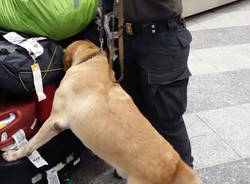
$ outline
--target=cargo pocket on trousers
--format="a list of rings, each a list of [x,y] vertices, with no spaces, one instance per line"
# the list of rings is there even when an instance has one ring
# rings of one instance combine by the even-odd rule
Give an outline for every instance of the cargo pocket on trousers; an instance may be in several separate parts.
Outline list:
[[[181,47],[184,48],[190,47],[189,46],[192,41],[192,36],[190,32],[188,31],[190,30],[185,29],[183,30],[178,32],[177,34],[177,38]]]
[[[185,71],[180,75],[172,75],[172,76],[168,74],[157,74],[149,73],[148,76],[148,81],[149,87],[150,87],[153,94],[151,95],[152,97],[152,107],[154,110],[156,118],[159,119],[171,120],[172,121],[178,118],[183,115],[186,109],[187,103],[187,90],[188,78],[190,75],[190,73],[187,68],[187,71]]]

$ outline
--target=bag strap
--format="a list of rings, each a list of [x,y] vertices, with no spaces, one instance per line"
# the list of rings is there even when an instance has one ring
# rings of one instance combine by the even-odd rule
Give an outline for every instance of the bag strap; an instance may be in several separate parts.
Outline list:
[[[119,52],[119,56],[120,72],[121,72],[120,77],[117,81],[117,83],[119,83],[123,80],[124,76],[124,50],[123,33],[124,18],[123,15],[123,0],[119,0],[119,4],[118,8],[119,6],[118,14],[119,12],[118,20],[119,18],[118,23],[118,36],[119,34],[118,42]]]
[[[120,77],[114,82],[119,83],[123,80],[124,74],[124,53],[123,36],[123,27],[124,23],[123,12],[123,0],[118,0],[116,1],[114,0],[113,5],[113,9],[112,26],[112,34],[115,32],[115,15],[114,15],[116,10],[117,4],[118,2],[118,45],[119,59],[120,73]],[[114,45],[114,35],[112,35],[111,46],[111,50],[110,52],[109,59],[110,69],[114,68],[113,67],[114,56],[115,52]]]

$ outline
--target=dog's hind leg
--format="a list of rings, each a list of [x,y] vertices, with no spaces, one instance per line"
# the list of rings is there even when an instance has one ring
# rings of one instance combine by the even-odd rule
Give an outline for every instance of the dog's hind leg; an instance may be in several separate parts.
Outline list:
[[[65,129],[67,128],[65,127],[63,127],[62,123],[61,123],[54,118],[49,118],[43,125],[35,136],[26,144],[18,150],[11,150],[6,152],[2,155],[5,160],[10,161],[14,161],[23,157],[28,156],[34,151],[46,143],[50,140],[55,136]]]

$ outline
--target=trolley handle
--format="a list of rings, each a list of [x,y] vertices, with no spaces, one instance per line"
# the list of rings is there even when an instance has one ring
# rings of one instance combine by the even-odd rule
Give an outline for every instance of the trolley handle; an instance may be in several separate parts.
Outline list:
[[[3,120],[0,120],[0,129],[2,129],[9,125],[15,121],[16,117],[15,113],[9,113],[9,117]]]

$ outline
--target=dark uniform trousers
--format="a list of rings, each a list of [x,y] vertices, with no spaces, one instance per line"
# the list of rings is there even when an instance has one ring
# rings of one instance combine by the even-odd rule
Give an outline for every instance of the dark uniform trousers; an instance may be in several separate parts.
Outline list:
[[[186,29],[184,21],[180,19],[175,19],[177,20],[162,23],[136,24],[131,24],[132,35],[124,33],[124,53],[125,71],[124,78],[121,84],[125,91],[131,95],[139,109],[155,128],[175,149],[180,155],[183,160],[191,167],[193,167],[193,159],[191,155],[191,149],[190,142],[184,122],[183,117],[182,117],[187,105],[187,91],[188,79],[190,75],[187,65],[190,47],[190,43],[192,39],[190,32]]]

